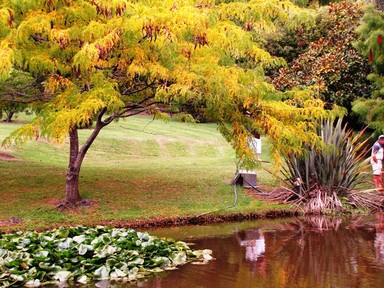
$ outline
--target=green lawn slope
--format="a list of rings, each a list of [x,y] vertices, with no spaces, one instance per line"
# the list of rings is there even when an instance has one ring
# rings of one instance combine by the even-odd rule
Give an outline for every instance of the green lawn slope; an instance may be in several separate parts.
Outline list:
[[[258,213],[262,214],[273,211],[278,211],[287,207],[258,200],[254,190],[237,188],[238,198],[235,206],[234,186],[230,184],[236,172],[236,161],[234,151],[217,130],[216,124],[193,124],[174,121],[154,121],[150,116],[137,116],[110,125],[104,128],[89,151],[82,166],[80,181],[80,194],[90,201],[90,206],[68,211],[56,211],[55,206],[64,195],[65,187],[65,175],[68,159],[69,142],[54,144],[43,138],[29,142],[19,147],[0,147],[0,198],[0,230],[19,229],[42,229],[59,226],[104,224],[119,225],[132,225],[140,223],[146,225],[183,223],[182,219],[193,218],[195,222],[200,217],[210,215],[217,217],[224,215]],[[20,127],[27,116],[21,116],[14,122],[9,124],[0,122],[0,142],[16,128]],[[258,183],[269,187],[278,184],[263,168],[257,168]],[[269,160],[268,143],[263,141],[263,160]],[[92,130],[84,129],[80,131],[80,139],[84,141]],[[271,166],[267,163],[265,167]]]

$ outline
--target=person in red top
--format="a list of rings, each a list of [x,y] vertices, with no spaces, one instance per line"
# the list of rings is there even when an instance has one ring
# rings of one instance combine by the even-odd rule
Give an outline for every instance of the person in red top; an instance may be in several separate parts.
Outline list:
[[[380,135],[377,140],[372,147],[371,156],[371,161],[370,161],[372,166],[375,188],[382,190],[384,188],[383,184],[382,175],[382,170],[383,166],[382,163],[384,156],[384,135]]]

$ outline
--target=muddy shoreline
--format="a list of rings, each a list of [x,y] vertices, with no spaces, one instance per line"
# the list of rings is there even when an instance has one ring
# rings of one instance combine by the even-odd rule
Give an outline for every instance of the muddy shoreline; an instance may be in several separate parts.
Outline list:
[[[300,215],[298,212],[287,210],[272,210],[274,211],[240,213],[216,214],[210,214],[190,216],[161,218],[141,219],[137,219],[121,221],[120,220],[108,221],[100,221],[100,225],[129,228],[149,228],[166,227],[209,224],[229,222],[236,222],[263,219],[271,219],[291,217]]]
[[[299,213],[291,210],[270,210],[272,211],[258,212],[249,212],[245,213],[239,212],[234,213],[210,214],[185,216],[163,217],[145,219],[115,220],[105,220],[76,223],[68,223],[52,224],[35,230],[41,231],[53,229],[61,227],[71,227],[80,225],[85,226],[98,226],[96,225],[111,226],[121,228],[143,229],[146,228],[160,228],[181,226],[194,225],[203,225],[219,223],[249,221],[261,219],[274,219],[291,217],[300,215]],[[24,225],[23,219],[19,218],[11,218],[9,219],[0,219],[0,233],[13,233],[20,230],[29,230]]]

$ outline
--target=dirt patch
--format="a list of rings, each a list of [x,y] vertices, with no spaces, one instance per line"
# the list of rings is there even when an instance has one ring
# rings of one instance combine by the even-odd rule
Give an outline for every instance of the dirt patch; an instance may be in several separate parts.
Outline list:
[[[0,160],[9,161],[20,161],[22,160],[12,155],[4,153],[0,153]]]
[[[22,219],[21,218],[13,217],[12,218],[6,219],[0,219],[0,226],[11,226],[18,225],[22,223]]]

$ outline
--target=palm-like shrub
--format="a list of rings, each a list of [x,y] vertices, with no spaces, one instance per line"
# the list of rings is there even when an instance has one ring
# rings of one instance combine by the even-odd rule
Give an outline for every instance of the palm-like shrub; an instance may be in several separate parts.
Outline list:
[[[355,190],[358,185],[364,183],[367,179],[369,166],[367,155],[369,147],[366,140],[362,141],[363,131],[353,136],[353,130],[347,130],[346,125],[343,126],[341,119],[334,124],[332,121],[326,120],[321,123],[319,131],[319,135],[323,140],[323,144],[321,148],[308,147],[305,153],[299,156],[295,155],[284,155],[286,165],[282,172],[285,178],[289,188],[285,194],[286,201],[292,201],[296,203],[304,204],[304,213],[308,213],[323,214],[329,211],[339,210],[343,210],[343,203],[342,199],[351,199],[350,195]]]

